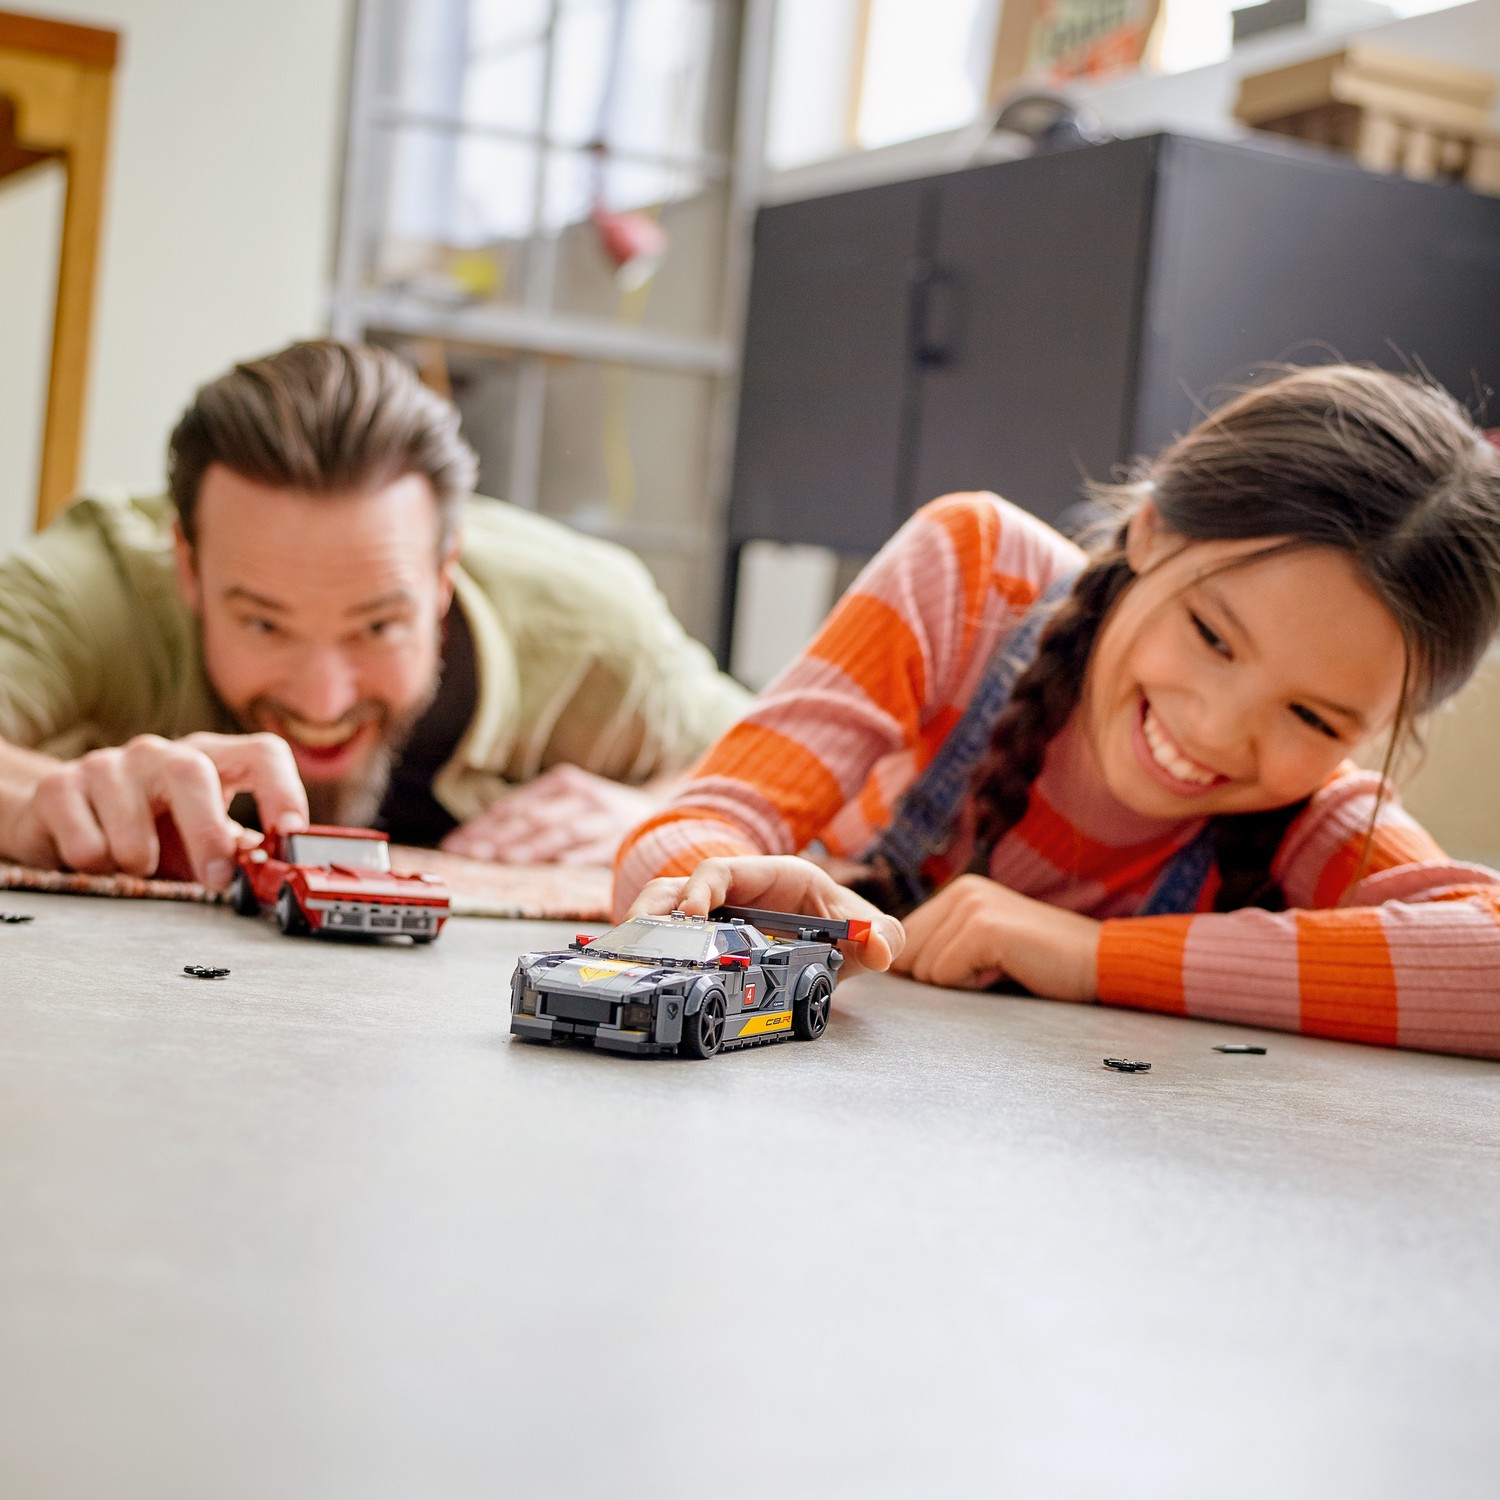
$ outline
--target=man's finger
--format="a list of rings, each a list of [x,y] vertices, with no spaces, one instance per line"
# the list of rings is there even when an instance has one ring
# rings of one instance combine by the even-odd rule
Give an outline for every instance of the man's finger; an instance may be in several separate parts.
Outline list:
[[[87,873],[105,873],[112,870],[107,837],[100,825],[75,767],[68,767],[40,778],[33,794],[33,804],[37,817],[58,851],[60,863],[67,868]]]
[[[516,862],[543,863],[557,862],[569,859],[575,863],[582,862],[575,856],[578,850],[591,847],[601,848],[603,852],[594,862],[609,865],[622,834],[607,814],[596,812],[568,819],[560,825],[542,829],[517,845],[514,855]]]
[[[575,866],[611,866],[619,848],[619,838],[612,834],[605,837],[576,845],[558,856],[558,863]]]
[[[245,791],[254,797],[263,827],[287,832],[308,826],[309,812],[306,794],[290,747],[278,735],[259,733],[247,735],[192,735],[184,742],[205,754],[214,765],[226,798]]]
[[[141,772],[151,804],[172,817],[195,878],[214,890],[227,887],[233,872],[233,859],[238,846],[239,827],[226,814],[227,797],[217,767],[207,755],[181,744],[169,744],[140,756]]]
[[[160,847],[151,806],[142,787],[128,772],[124,756],[114,750],[87,756],[79,763],[79,770],[91,808],[108,842],[111,863],[115,869],[141,876],[150,876],[157,872],[160,856]]]
[[[34,796],[21,809],[10,830],[9,856],[24,865],[39,869],[58,869],[63,862],[55,841],[38,814]]]

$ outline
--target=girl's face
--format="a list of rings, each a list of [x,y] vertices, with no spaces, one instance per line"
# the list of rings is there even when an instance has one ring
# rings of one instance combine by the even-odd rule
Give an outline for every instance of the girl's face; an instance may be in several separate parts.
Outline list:
[[[1225,567],[1274,544],[1274,539],[1189,544],[1166,528],[1148,503],[1131,524],[1126,551],[1139,579],[1129,588],[1098,638],[1084,694],[1085,724],[1108,786],[1118,799],[1145,817],[1178,818],[1256,811],[1288,805],[1311,794],[1352,751],[1391,725],[1399,707],[1406,650],[1397,624],[1342,553],[1319,547]]]

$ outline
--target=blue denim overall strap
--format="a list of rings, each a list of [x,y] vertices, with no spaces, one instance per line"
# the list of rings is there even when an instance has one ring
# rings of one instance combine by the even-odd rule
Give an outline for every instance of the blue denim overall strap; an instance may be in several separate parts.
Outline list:
[[[1009,702],[1015,682],[1035,658],[1040,635],[1060,602],[1070,593],[1078,575],[1075,571],[1057,580],[1031,607],[1020,623],[995,647],[964,713],[929,764],[901,796],[889,826],[878,835],[865,852],[865,861],[880,857],[887,863],[901,898],[913,906],[931,894],[922,872],[927,861],[949,845],[966,801],[976,767],[990,745],[996,721]]]
[[[1177,852],[1163,869],[1135,916],[1148,916],[1184,914],[1194,912],[1205,883],[1216,864],[1210,826],[1206,825],[1198,835]]]

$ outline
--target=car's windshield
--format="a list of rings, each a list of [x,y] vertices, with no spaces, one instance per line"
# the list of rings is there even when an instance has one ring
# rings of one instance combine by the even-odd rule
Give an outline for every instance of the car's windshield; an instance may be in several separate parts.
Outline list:
[[[290,862],[303,865],[326,866],[336,864],[378,871],[390,870],[389,846],[386,840],[353,838],[324,835],[298,834],[289,838],[288,855]]]
[[[643,917],[630,920],[593,939],[584,951],[640,958],[706,962],[710,952],[713,932],[706,924]]]

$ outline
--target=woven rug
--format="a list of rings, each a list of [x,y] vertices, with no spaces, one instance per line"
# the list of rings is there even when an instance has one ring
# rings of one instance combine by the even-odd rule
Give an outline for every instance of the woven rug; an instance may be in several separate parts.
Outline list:
[[[492,864],[431,850],[392,846],[392,867],[403,872],[426,872],[443,877],[450,889],[455,916],[545,920],[608,920],[612,873],[605,867],[552,865],[526,866]],[[121,874],[93,875],[30,868],[0,862],[0,888],[136,899],[221,903],[227,898],[194,882],[148,878]]]

